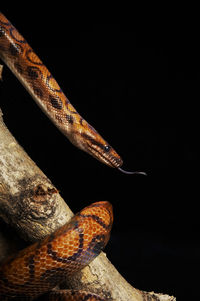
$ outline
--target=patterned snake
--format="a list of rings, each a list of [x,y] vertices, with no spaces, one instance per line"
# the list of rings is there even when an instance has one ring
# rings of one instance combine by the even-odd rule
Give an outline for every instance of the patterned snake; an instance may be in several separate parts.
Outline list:
[[[16,256],[2,264],[0,268],[0,298],[29,299],[33,299],[53,288],[66,277],[80,270],[98,255],[107,242],[109,237],[113,219],[112,210],[112,206],[107,202],[95,203],[84,209],[72,218],[70,222],[42,241],[34,244],[27,248],[19,252]],[[87,121],[82,118],[71,104],[51,74],[26,41],[11,23],[7,19],[1,12],[0,15],[0,57],[7,65],[28,91],[36,102],[45,113],[73,144],[109,166],[114,167],[125,173],[134,173],[146,174],[141,172],[129,172],[125,171],[121,168],[122,160],[116,152],[98,133]],[[98,296],[83,292],[73,291],[67,295],[66,291],[61,297],[57,291],[52,294],[52,300],[89,300],[87,301],[103,300]]]

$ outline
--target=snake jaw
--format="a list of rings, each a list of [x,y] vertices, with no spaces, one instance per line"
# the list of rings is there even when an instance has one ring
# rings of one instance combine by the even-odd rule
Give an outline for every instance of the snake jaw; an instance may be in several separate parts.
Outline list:
[[[88,143],[88,148],[87,152],[91,154],[92,156],[100,161],[105,164],[111,167],[117,168],[121,166],[123,163],[122,159],[121,159],[112,147],[110,147],[109,152],[105,151],[102,151],[102,148],[98,146],[93,143],[92,145]],[[107,144],[105,147],[108,146]]]
[[[112,147],[102,138],[94,128],[87,123],[87,127],[84,127],[80,133],[79,138],[79,146],[80,148],[88,153],[101,162],[111,167],[117,168],[121,166],[123,163],[122,159],[120,157]]]
[[[71,126],[71,131],[70,135],[68,135],[69,140],[77,147],[82,150],[86,152],[101,162],[111,167],[116,168],[122,166],[123,162],[119,155],[117,153],[100,135],[87,121],[82,118],[81,119],[81,124],[80,122],[78,118],[77,117],[76,123],[75,121],[72,128]]]

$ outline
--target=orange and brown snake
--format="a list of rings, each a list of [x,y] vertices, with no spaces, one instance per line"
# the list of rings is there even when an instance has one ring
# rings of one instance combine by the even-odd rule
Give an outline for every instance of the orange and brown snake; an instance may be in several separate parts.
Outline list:
[[[42,241],[31,246],[22,251],[15,257],[4,263],[0,268],[0,297],[10,298],[27,299],[35,298],[40,295],[50,290],[66,276],[70,275],[81,269],[97,256],[108,240],[113,218],[111,205],[107,202],[99,202],[87,207],[74,217],[70,222]],[[121,168],[122,160],[116,152],[98,133],[87,121],[82,118],[71,104],[63,92],[54,78],[23,37],[0,11],[0,57],[29,92],[33,98],[45,113],[73,144],[109,166],[114,167],[125,173],[135,173],[146,174],[141,172],[126,172]],[[82,292],[82,299],[77,295],[81,293],[74,291],[67,295],[59,295],[60,300],[103,300],[98,296]],[[58,296],[58,292],[54,292],[53,300],[57,300]]]
[[[19,252],[14,258],[10,258],[1,265],[0,270],[0,299],[7,298],[17,300],[31,300],[51,290],[66,277],[70,277],[74,273],[80,270],[87,265],[97,256],[107,243],[109,238],[113,220],[112,205],[108,202],[96,202],[85,208],[73,217],[71,221],[40,242],[34,244]],[[54,293],[53,300],[104,300],[97,296],[85,292],[65,291],[62,296],[60,292]]]

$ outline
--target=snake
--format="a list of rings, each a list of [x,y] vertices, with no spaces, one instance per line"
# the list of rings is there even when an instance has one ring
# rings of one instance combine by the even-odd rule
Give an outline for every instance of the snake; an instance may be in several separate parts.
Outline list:
[[[31,300],[53,289],[57,284],[65,279],[64,277],[69,277],[80,270],[87,265],[97,256],[107,243],[112,225],[113,219],[112,205],[108,202],[104,201],[94,203],[86,207],[73,217],[69,222],[41,241],[37,242],[22,250],[13,258],[9,258],[0,266],[0,294],[1,298],[5,298],[17,300]],[[63,300],[104,300],[90,293],[84,292],[69,291],[63,294]],[[60,300],[60,294],[58,291],[57,296],[54,292],[54,300]]]
[[[100,252],[105,246],[109,237],[113,219],[112,207],[109,202],[97,202],[87,207],[74,216],[71,221],[43,240],[32,245],[21,251],[12,258],[5,261],[0,267],[0,295],[1,299],[32,300],[54,288],[57,284],[63,281],[63,277],[69,277],[90,263]],[[0,57],[22,84],[43,111],[57,127],[74,145],[110,167],[116,168],[126,174],[146,174],[137,170],[133,172],[122,169],[123,161],[116,151],[104,139],[76,110],[70,102],[50,72],[24,38],[4,15],[0,11]],[[104,300],[100,296],[90,293],[77,291],[73,291],[61,293],[56,291],[52,291],[52,300],[69,300],[73,301],[82,300],[89,301]]]

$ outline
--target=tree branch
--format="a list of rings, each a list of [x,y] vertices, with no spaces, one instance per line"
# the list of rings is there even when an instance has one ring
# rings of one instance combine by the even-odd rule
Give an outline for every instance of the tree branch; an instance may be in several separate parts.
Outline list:
[[[4,124],[1,111],[0,109],[0,206],[0,217],[8,224],[15,228],[24,239],[31,241],[39,240],[67,222],[73,214],[51,182],[28,156],[15,139]],[[140,291],[131,286],[118,272],[108,259],[103,251],[91,264],[67,282],[67,286],[71,288],[89,290],[93,292],[99,293],[109,300],[120,301],[173,301],[177,299],[166,295],[151,293]],[[9,246],[14,244],[13,240],[7,241],[4,235],[0,233],[0,261],[8,254],[8,250],[15,250]]]

